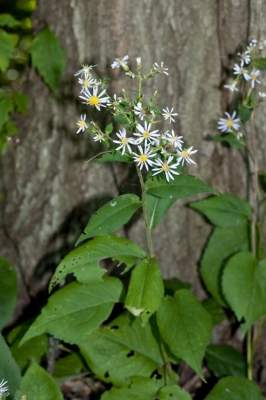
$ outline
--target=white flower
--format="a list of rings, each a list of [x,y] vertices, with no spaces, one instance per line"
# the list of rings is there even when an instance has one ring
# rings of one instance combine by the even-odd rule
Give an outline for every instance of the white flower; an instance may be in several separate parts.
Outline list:
[[[90,76],[86,76],[84,79],[80,78],[79,77],[78,81],[82,87],[81,93],[82,92],[83,92],[85,88],[87,88],[95,86],[96,82],[96,80]]]
[[[78,128],[77,133],[76,131],[77,135],[80,131],[84,132],[87,127],[88,129],[88,126],[85,121],[86,120],[86,116],[84,113],[83,117],[81,114],[81,120],[79,120],[76,124]]]
[[[116,148],[116,150],[120,150],[122,147],[122,155],[124,154],[126,147],[131,154],[132,152],[130,145],[131,144],[135,144],[135,140],[132,138],[127,138],[126,135],[126,129],[124,128],[123,127],[121,132],[119,129],[119,133],[116,133],[116,134],[120,140],[113,140],[114,143],[118,143],[120,146]]]
[[[234,70],[234,74],[239,75],[241,75],[242,74],[247,81],[251,79],[248,73],[249,72],[242,67],[244,66],[240,66],[236,64],[235,65],[233,69]]]
[[[239,139],[244,136],[243,135],[241,132],[238,132],[236,136],[237,140],[241,140]]]
[[[116,109],[119,105],[121,103],[122,99],[117,99],[117,95],[115,93],[114,96],[114,100],[113,100],[109,98],[107,104],[108,107],[112,107],[114,111],[115,109],[116,111]]]
[[[236,86],[236,84],[238,83],[234,82],[230,85],[224,85],[223,87],[228,89],[233,92],[235,91],[239,91],[239,90]]]
[[[172,146],[181,150],[182,150],[182,144],[184,142],[180,139],[184,136],[177,136],[174,131],[173,129],[172,132],[173,133],[166,133],[166,140],[170,142]]]
[[[87,101],[81,103],[86,104],[96,107],[100,112],[100,107],[106,107],[105,102],[106,104],[109,98],[110,97],[101,97],[105,94],[106,90],[104,89],[98,96],[98,87],[94,87],[93,89],[93,93],[92,95],[88,88],[85,88],[83,94],[84,92],[85,97],[83,96],[78,96],[81,98],[85,100]]]
[[[8,391],[8,387],[6,386],[5,388],[4,385],[8,382],[3,380],[5,379],[3,379],[0,384],[0,396],[1,396],[6,392]]]
[[[146,110],[142,108],[142,103],[138,102],[136,106],[134,106],[134,114],[138,116],[142,120],[143,120],[145,116],[146,118],[147,112]]]
[[[266,97],[266,93],[261,92],[257,93],[260,95],[258,96],[265,98]]]
[[[145,144],[146,147],[148,143],[149,144],[153,144],[157,142],[158,141],[157,137],[159,137],[158,130],[150,131],[151,127],[151,124],[147,124],[146,120],[145,122],[144,120],[144,128],[142,125],[138,124],[136,127],[136,129],[141,133],[134,133],[132,134],[139,137],[135,142],[136,144],[140,144],[143,140]]]
[[[260,71],[258,70],[254,70],[250,73],[251,81],[251,87],[254,88],[256,82],[260,84],[261,82],[257,80],[257,77],[260,75]]]
[[[164,112],[162,114],[165,120],[169,119],[169,123],[174,122],[175,122],[174,118],[171,117],[174,116],[178,115],[177,113],[173,113],[174,109],[173,107],[171,110],[171,112],[167,106],[166,109],[163,109]]]
[[[116,58],[114,62],[111,65],[112,68],[120,68],[118,67],[123,66],[127,65],[127,61],[126,60],[130,57],[127,55],[121,58]]]
[[[181,151],[177,151],[177,153],[179,157],[177,158],[177,162],[182,164],[183,165],[184,165],[184,161],[188,161],[186,162],[196,164],[193,160],[190,159],[191,155],[197,152],[197,150],[193,150],[192,152],[193,146],[192,146],[188,149],[186,149]]]
[[[164,62],[161,62],[161,66],[160,66],[156,63],[154,63],[153,68],[155,72],[159,73],[163,73],[167,75],[169,75],[168,71],[167,73],[168,69],[168,67],[167,69],[165,65],[164,67]]]
[[[99,141],[100,142],[104,139],[104,135],[100,133],[98,135],[97,133],[94,137],[94,141]]]
[[[248,50],[247,49],[244,53],[240,54],[239,54],[241,62],[240,60],[240,64],[242,68],[243,67],[245,63],[246,64],[249,64],[251,59],[250,55],[250,51]]]
[[[90,73],[90,70],[96,66],[98,65],[92,65],[88,66],[87,64],[83,64],[82,67],[82,69],[75,73],[75,76],[80,75],[86,78],[87,78]]]
[[[234,111],[231,117],[228,112],[225,112],[227,118],[220,118],[218,122],[218,129],[222,131],[223,132],[231,132],[231,130],[232,128],[237,131],[238,130],[240,125],[237,122],[241,120],[239,118],[235,118],[236,114],[236,111]]]
[[[151,169],[154,171],[153,175],[160,174],[158,173],[164,172],[167,180],[169,183],[169,179],[170,179],[174,180],[174,176],[173,178],[172,174],[178,175],[180,174],[176,171],[173,170],[176,169],[178,167],[179,163],[174,163],[176,164],[169,165],[173,159],[175,157],[173,156],[169,156],[167,161],[163,161],[160,159],[156,159],[154,163],[154,165],[157,165],[158,167]]]
[[[145,146],[144,150],[142,147],[143,146],[138,146],[139,154],[133,152],[134,157],[134,161],[136,162],[139,167],[140,165],[140,170],[142,169],[145,164],[146,169],[147,171],[150,165],[151,167],[154,163],[150,158],[154,157],[156,154],[151,151],[149,151],[149,146]]]

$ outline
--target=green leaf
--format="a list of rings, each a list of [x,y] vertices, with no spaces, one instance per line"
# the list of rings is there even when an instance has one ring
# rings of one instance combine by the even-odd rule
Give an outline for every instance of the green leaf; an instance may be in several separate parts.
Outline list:
[[[15,309],[17,296],[17,279],[16,272],[7,260],[1,257],[0,258],[0,275],[1,279],[0,302],[0,330],[8,323],[12,316]]]
[[[26,115],[28,112],[28,100],[29,100],[28,96],[22,93],[16,92],[14,92],[13,95],[14,102],[16,106],[18,112],[24,115]]]
[[[259,58],[255,59],[253,63],[254,63],[254,67],[260,70],[262,70],[266,69],[266,58],[260,57],[262,58]]]
[[[225,194],[213,197],[190,204],[190,207],[200,212],[206,216],[214,225],[224,228],[233,228],[241,225],[246,224],[247,220],[251,217],[252,209],[249,203],[242,199],[237,196],[229,194]]]
[[[212,328],[211,318],[209,314],[191,292],[186,289],[182,289],[176,291],[173,297],[166,297],[162,302],[157,313],[157,321],[161,335],[173,354],[182,359],[195,370],[196,373],[205,381],[201,368],[201,362],[205,353],[205,348],[211,340]]]
[[[155,258],[146,258],[135,267],[131,275],[129,286],[124,305],[134,316],[140,316],[144,325],[153,313],[158,309],[164,294],[164,286],[160,270],[157,262]]]
[[[105,133],[108,135],[110,135],[113,131],[113,124],[111,123],[107,125],[105,129]]]
[[[58,387],[53,377],[41,367],[37,363],[33,362],[23,377],[21,381],[20,390],[26,394],[28,400],[45,400],[49,399],[56,400],[63,400],[63,396]]]
[[[192,398],[189,393],[179,387],[175,385],[168,385],[170,386],[166,386],[159,390],[156,396],[156,399],[161,400],[192,400]]]
[[[14,107],[12,98],[10,97],[6,97],[1,99],[0,100],[0,129],[2,128],[5,123],[9,120],[9,115],[13,110]],[[1,41],[1,37],[0,39]],[[1,54],[0,56],[1,58]]]
[[[191,175],[179,175],[174,177],[176,178],[168,183],[166,180],[159,177],[153,177],[147,180],[145,184],[146,189],[148,194],[161,198],[166,199],[178,199],[185,198],[196,195],[200,193],[209,192],[207,193],[218,194],[215,191],[196,177]]]
[[[75,377],[75,376],[80,374],[84,366],[80,355],[76,353],[72,353],[72,354],[66,356],[58,359],[55,363],[54,371],[53,375],[57,381],[63,381],[63,379]]]
[[[119,151],[114,150],[111,152],[106,153],[101,157],[96,159],[95,161],[98,162],[132,162],[132,158],[125,154],[123,156],[122,153]]]
[[[0,14],[0,26],[14,27],[17,26],[21,25],[21,22],[15,19],[12,15],[7,13],[2,13],[4,14]]]
[[[91,334],[85,342],[79,344],[81,352],[92,371],[102,380],[106,382],[111,382],[117,386],[124,386],[129,384],[129,378],[136,375],[149,377],[158,366],[162,366],[165,362],[162,356],[158,334],[158,329],[152,316],[145,326],[141,326],[141,322],[140,318],[135,318],[129,313],[124,313],[103,328],[99,328]]]
[[[157,225],[163,218],[167,212],[177,199],[169,199],[171,198],[164,199],[147,194],[146,197],[146,204],[150,217],[150,222],[149,227],[150,229],[154,229]]]
[[[11,395],[11,399],[14,399],[14,395],[19,386],[21,377],[20,371],[18,366],[13,358],[9,348],[6,343],[3,337],[0,332],[0,352],[1,356],[0,369],[0,382],[1,382],[3,378],[5,381],[9,381],[7,385],[9,389],[9,391]]]
[[[225,142],[229,143],[231,147],[240,149],[244,147],[245,143],[243,140],[244,139],[237,139],[235,135],[233,133],[229,133],[229,134],[224,136],[218,135],[214,136],[213,139],[216,142]]]
[[[22,338],[30,326],[28,324],[24,324],[15,327],[12,331],[8,333],[7,340],[10,346],[10,350],[22,373],[26,370],[32,360],[36,361],[38,363],[40,362],[42,357],[47,353],[48,347],[48,335],[43,335],[33,338],[23,345],[19,346]]]
[[[103,206],[94,213],[90,219],[88,224],[85,229],[84,233],[80,236],[76,244],[76,245],[85,240],[90,238],[94,236],[101,236],[115,231],[129,221],[134,212],[142,206],[142,202],[140,201],[139,197],[133,194],[126,194],[118,197],[109,202]]]
[[[50,29],[47,27],[36,35],[32,42],[32,45],[30,51],[32,58],[32,64],[38,71],[43,78],[43,79],[52,91],[54,91],[64,73],[66,63],[65,56],[59,41]]]
[[[14,49],[14,44],[12,39],[11,36],[2,29],[0,29],[0,69],[3,73],[6,70],[9,64],[10,60],[12,56],[12,53]]]
[[[129,122],[127,118],[122,114],[120,115],[112,115],[112,118],[117,122],[123,126],[128,124]]]
[[[242,326],[242,332],[244,333],[251,327],[253,323],[266,313],[266,259],[258,262],[251,252],[239,252],[229,259],[225,266],[222,281],[223,293],[239,321],[244,318],[245,322]]]
[[[123,284],[118,278],[112,277],[104,277],[102,281],[92,281],[89,285],[80,284],[76,282],[71,283],[55,293],[49,298],[48,303],[42,310],[41,314],[37,318],[31,326],[21,341],[21,345],[30,339],[43,333],[49,333],[66,342],[78,344],[81,341],[92,331],[108,318],[112,310],[114,303],[120,301],[123,291]]]
[[[227,304],[223,296],[221,288],[221,277],[224,264],[231,255],[241,250],[249,250],[249,227],[247,223],[246,225],[242,225],[236,228],[215,228],[211,235],[200,263],[200,273],[206,287],[209,292],[220,305],[227,306]]]
[[[233,347],[229,345],[215,345],[211,344],[206,348],[206,352],[205,356],[207,363],[208,368],[218,377],[222,377],[230,375],[237,376],[246,376],[246,366],[245,357],[238,351]]]
[[[239,103],[238,106],[238,113],[240,118],[243,122],[247,122],[250,118],[251,117],[252,109],[245,107],[243,104]]]
[[[210,315],[212,320],[213,326],[215,326],[219,324],[223,321],[225,320],[225,315],[222,308],[221,307],[213,298],[211,298],[202,302],[202,304],[206,310],[207,310]]]
[[[204,400],[263,400],[259,387],[255,383],[248,379],[241,377],[233,376],[223,378],[218,382]]]
[[[125,263],[129,269],[140,259],[142,259],[147,256],[141,249],[130,240],[112,235],[106,235],[97,237],[82,245],[68,254],[61,262],[57,268],[51,281],[49,289],[50,291],[70,273],[73,273],[79,282],[84,283],[88,283],[94,280],[101,280],[102,275],[107,271],[99,266],[98,261],[107,258],[112,258],[113,261],[118,260],[120,264]]]
[[[190,283],[181,281],[177,278],[172,278],[168,280],[164,280],[165,293],[168,295],[172,296],[176,290],[185,289],[189,289],[191,288],[191,284]]]

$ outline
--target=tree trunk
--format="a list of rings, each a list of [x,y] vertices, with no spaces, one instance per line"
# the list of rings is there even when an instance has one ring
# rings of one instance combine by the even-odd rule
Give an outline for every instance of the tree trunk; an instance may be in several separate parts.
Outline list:
[[[79,86],[74,74],[83,63],[98,64],[97,73],[113,78],[107,93],[120,95],[122,87],[132,93],[131,83],[120,69],[111,69],[110,65],[115,58],[128,54],[133,69],[137,55],[141,57],[144,69],[148,70],[153,63],[163,61],[169,68],[169,77],[161,75],[147,82],[147,98],[157,89],[160,108],[173,107],[179,115],[174,126],[164,123],[164,129],[175,129],[184,139],[186,144],[198,150],[194,158],[198,165],[186,166],[186,173],[194,174],[220,193],[233,193],[245,198],[248,189],[244,163],[239,151],[210,141],[207,137],[217,135],[217,121],[226,109],[230,96],[221,88],[228,80],[228,72],[238,60],[231,57],[247,45],[247,40],[257,37],[257,27],[259,2],[254,0],[223,0],[187,1],[177,0],[85,1],[75,0],[65,1],[39,0],[32,24],[37,33],[47,22],[62,44],[67,60],[66,72],[55,93],[51,93],[38,74],[32,69],[28,69],[25,79],[24,92],[30,96],[29,116],[18,118],[20,133],[20,144],[11,144],[2,159],[2,173],[1,182],[3,191],[1,240],[2,246],[1,255],[6,257],[20,270],[21,284],[20,299],[21,308],[27,303],[29,291],[33,295],[48,283],[54,268],[67,251],[73,248],[75,240],[85,226],[90,216],[98,206],[117,195],[121,184],[126,191],[134,181],[133,171],[123,164],[112,165],[84,162],[102,149],[85,134],[76,135],[76,123],[81,113],[86,113],[89,121],[93,119],[103,126],[108,120],[105,113],[92,112],[78,100]],[[184,206],[191,200],[177,202],[169,212],[165,220],[156,227],[153,234],[155,251],[164,277],[176,277],[192,283],[194,292],[201,298],[204,294],[198,278],[198,262],[210,228],[197,213]],[[142,219],[138,218],[128,229],[128,236],[142,246],[145,241]],[[260,170],[266,169],[264,132],[260,128],[258,136]],[[261,113],[257,123],[258,128],[265,125],[265,114]],[[266,38],[265,30],[261,36]]]

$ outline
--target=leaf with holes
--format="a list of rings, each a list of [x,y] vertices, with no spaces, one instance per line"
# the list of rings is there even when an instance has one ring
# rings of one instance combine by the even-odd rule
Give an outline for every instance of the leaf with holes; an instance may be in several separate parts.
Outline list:
[[[26,372],[21,381],[20,389],[22,392],[27,394],[27,399],[32,400],[45,400],[49,399],[58,400],[63,400],[63,396],[56,382],[52,376],[36,363],[34,361]]]
[[[131,275],[129,286],[124,305],[134,316],[140,316],[144,325],[152,314],[158,309],[164,294],[164,286],[160,270],[157,262],[155,258],[146,258],[135,267]]]
[[[221,282],[221,276],[224,265],[229,256],[241,250],[249,250],[249,228],[248,223],[235,228],[215,228],[211,235],[201,260],[200,270],[201,276],[207,289],[218,303],[223,306],[227,306],[227,304],[222,293]]]
[[[85,229],[84,233],[80,236],[76,244],[78,244],[86,239],[96,236],[102,236],[115,231],[129,221],[134,212],[142,206],[142,202],[140,201],[139,197],[133,194],[125,194],[114,199],[98,209],[91,217],[88,224]]]
[[[191,292],[186,289],[182,289],[176,291],[173,297],[166,297],[162,302],[157,312],[157,322],[163,339],[169,347],[173,354],[182,359],[195,370],[196,373],[205,381],[201,368],[201,362],[204,356],[206,347],[209,343],[211,339],[212,329],[212,325],[211,318],[209,314]]]
[[[237,196],[229,194],[223,194],[225,195],[216,196],[190,204],[190,207],[200,212],[206,216],[214,225],[224,228],[233,228],[246,223],[251,216],[252,210],[250,204],[246,201],[242,199]]]
[[[232,377],[231,376],[223,378],[218,382],[204,400],[263,400],[259,387],[255,383],[250,380],[246,378],[236,376]]]
[[[115,303],[122,300],[123,290],[123,284],[118,278],[112,277],[104,277],[102,281],[93,281],[89,284],[80,284],[76,282],[71,283],[55,293],[49,298],[48,303],[42,310],[41,314],[37,318],[30,327],[21,341],[21,345],[30,339],[43,333],[48,333],[53,335],[57,338],[67,342],[76,344],[83,340],[86,336],[108,318],[112,310]]]
[[[94,280],[101,280],[102,277],[106,270],[99,267],[98,261],[107,258],[112,258],[113,261],[118,260],[120,264],[125,263],[128,269],[132,267],[138,259],[144,259],[147,255],[142,250],[142,249],[129,240],[115,235],[98,236],[72,251],[63,259],[57,268],[50,283],[49,289],[50,291],[67,276],[67,274],[73,273],[80,283],[88,283]]]
[[[266,314],[266,259],[258,262],[251,252],[240,252],[235,255],[226,263],[222,279],[222,286],[224,295],[240,322],[243,317],[245,319],[245,323],[241,326],[243,334],[262,316]]]
[[[165,199],[178,199],[190,197],[196,195],[200,193],[208,193],[217,194],[217,192],[215,191],[195,176],[189,175],[179,175],[174,177],[176,178],[168,182],[164,179],[160,177],[153,177],[147,180],[145,184],[146,189],[148,194],[154,196]]]
[[[141,326],[141,320],[126,312],[104,327],[96,330],[91,333],[84,342],[80,342],[79,346],[82,354],[92,371],[102,380],[106,382],[112,383],[117,386],[124,386],[130,383],[129,378],[136,375],[149,377],[158,366],[162,366],[165,362],[162,356],[161,351],[158,330],[154,318],[150,318],[145,327]]]

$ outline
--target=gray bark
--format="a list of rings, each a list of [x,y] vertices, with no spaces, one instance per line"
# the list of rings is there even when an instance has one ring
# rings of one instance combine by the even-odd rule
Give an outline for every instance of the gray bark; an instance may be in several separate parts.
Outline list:
[[[117,165],[112,169],[110,165],[84,162],[99,151],[99,146],[84,134],[75,135],[76,123],[82,111],[104,125],[106,118],[103,113],[92,113],[78,101],[79,88],[74,74],[83,63],[96,64],[99,75],[110,76],[113,80],[107,92],[120,94],[123,86],[130,92],[132,81],[126,79],[121,69],[111,70],[110,65],[115,58],[128,54],[133,68],[137,56],[141,56],[144,70],[149,68],[153,63],[164,61],[169,68],[169,76],[156,76],[155,80],[147,80],[147,93],[151,94],[157,89],[160,107],[174,107],[179,116],[173,128],[184,137],[187,144],[198,150],[194,158],[198,165],[186,167],[186,172],[195,175],[221,193],[232,193],[245,197],[247,192],[247,181],[243,161],[239,152],[207,140],[208,136],[217,134],[217,120],[224,114],[229,98],[221,88],[227,78],[226,69],[232,68],[236,60],[231,58],[241,47],[245,47],[249,39],[257,36],[258,0],[206,0],[202,1],[162,0],[97,0],[76,0],[62,1],[40,0],[32,21],[37,32],[46,21],[60,40],[67,58],[66,73],[55,93],[51,93],[37,73],[30,68],[25,76],[24,90],[30,97],[29,116],[18,118],[21,139],[19,145],[11,144],[2,159],[2,174],[1,181],[3,192],[1,242],[1,255],[7,257],[20,271],[22,281],[26,282],[33,294],[46,285],[52,273],[48,269],[49,259],[39,264],[45,255],[52,253],[56,264],[66,250],[70,250],[76,237],[81,231],[97,205],[117,195],[119,183],[131,184],[133,178],[127,175],[130,171],[123,165]],[[197,214],[185,206],[191,199],[177,202],[153,234],[155,251],[164,277],[176,277],[192,283],[194,292],[200,297],[204,296],[198,277],[198,262],[211,227]],[[142,222],[140,218],[129,230],[129,237],[143,246],[145,239]],[[261,128],[258,132],[260,170],[265,170],[266,165],[264,132]],[[27,291],[21,283],[20,301],[21,307],[29,301]],[[256,126],[265,126],[265,113],[261,112]],[[79,211],[83,216],[80,223],[75,216]],[[167,121],[163,128],[170,129]]]

